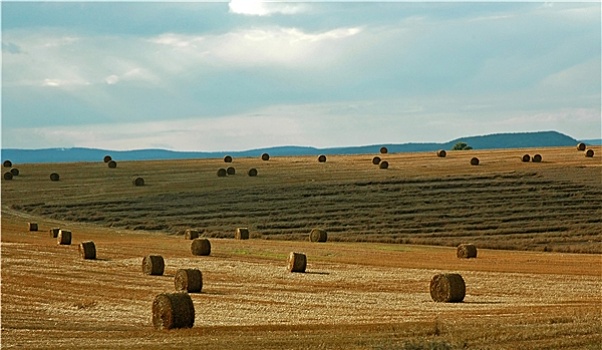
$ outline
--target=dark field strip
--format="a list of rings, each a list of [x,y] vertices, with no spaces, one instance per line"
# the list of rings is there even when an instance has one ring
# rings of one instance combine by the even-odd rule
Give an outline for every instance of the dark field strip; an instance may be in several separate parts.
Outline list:
[[[533,173],[523,174],[512,173],[503,175],[337,182],[331,183],[281,184],[270,187],[203,189],[187,192],[153,194],[125,199],[54,204],[36,203],[16,206],[17,209],[57,219],[90,222],[112,227],[178,233],[188,228],[203,228],[209,237],[232,237],[236,227],[248,227],[256,236],[260,235],[267,239],[305,239],[312,228],[321,227],[327,230],[331,241],[371,241],[425,244],[454,245],[469,241],[488,248],[549,250],[602,253],[600,226],[602,222],[602,190],[594,187],[543,178]]]

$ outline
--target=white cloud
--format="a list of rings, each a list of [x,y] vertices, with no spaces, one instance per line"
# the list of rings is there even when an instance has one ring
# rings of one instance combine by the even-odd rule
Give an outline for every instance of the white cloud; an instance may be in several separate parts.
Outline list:
[[[118,83],[120,79],[119,76],[113,74],[105,78],[105,82],[110,85],[116,84]]]
[[[305,4],[280,2],[268,2],[256,0],[232,0],[229,4],[229,10],[231,13],[254,16],[269,16],[275,14],[280,14],[291,15],[307,11],[309,5]]]
[[[327,62],[336,58],[323,53],[335,54],[337,49],[337,42],[357,35],[362,32],[362,28],[356,27],[340,28],[314,33],[305,32],[297,28],[275,27],[267,28],[254,28],[232,31],[225,34],[200,36],[170,33],[161,35],[148,40],[153,43],[171,48],[172,50],[160,49],[156,56],[161,62],[174,62],[171,58],[175,59],[179,65],[197,65],[202,62],[218,65],[231,64],[246,66],[251,65],[270,65],[276,63],[288,66],[306,63]],[[317,56],[321,51],[323,55]]]

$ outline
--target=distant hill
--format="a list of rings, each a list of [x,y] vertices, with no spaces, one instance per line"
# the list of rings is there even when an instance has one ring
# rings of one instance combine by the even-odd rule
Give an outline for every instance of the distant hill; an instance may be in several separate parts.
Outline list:
[[[450,150],[457,142],[465,142],[475,149],[496,149],[546,147],[575,146],[579,141],[564,134],[554,131],[543,131],[541,132],[519,133],[503,133],[459,138],[445,143],[419,143],[389,144],[328,148],[320,148],[297,146],[281,146],[243,151],[203,152],[183,152],[158,149],[148,149],[125,151],[120,151],[84,148],[56,148],[28,150],[24,149],[2,149],[2,160],[10,159],[13,163],[91,162],[102,160],[105,155],[109,155],[116,160],[156,160],[179,159],[221,158],[227,154],[236,157],[258,157],[263,153],[268,153],[272,156],[288,156],[330,154],[371,154],[379,152],[380,147],[385,146],[390,153],[435,151],[441,149]],[[583,140],[588,144],[600,144],[600,140]]]

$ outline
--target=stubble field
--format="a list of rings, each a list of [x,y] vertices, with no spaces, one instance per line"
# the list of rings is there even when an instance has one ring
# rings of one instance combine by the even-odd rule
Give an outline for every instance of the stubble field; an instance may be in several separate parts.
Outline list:
[[[119,162],[117,169],[108,169],[104,163],[42,164],[14,164],[21,172],[13,181],[2,181],[2,348],[61,349],[92,348],[325,349],[515,349],[599,349],[602,341],[602,259],[600,254],[602,209],[602,166],[599,146],[593,160],[570,148],[522,150],[450,152],[444,160],[427,153],[378,155],[391,163],[386,171],[371,164],[371,156],[331,156],[321,165],[312,157],[272,158],[269,162],[247,158],[226,165],[222,160]],[[174,275],[178,268],[200,268],[203,274],[203,292],[191,295],[196,309],[195,326],[187,330],[156,331],[151,326],[151,304],[156,294],[174,291]],[[465,278],[467,288],[464,303],[434,303],[427,288],[434,273],[457,272]],[[202,228],[212,241],[211,257],[192,256],[189,243],[180,234],[185,228]],[[167,264],[164,276],[142,275],[141,259],[150,253],[163,255]],[[309,267],[304,275],[286,272],[286,257],[292,251],[306,253]],[[478,259],[456,259],[454,245],[471,241],[479,246]],[[60,247],[47,231],[54,226],[72,230],[73,245]],[[76,244],[93,239],[97,248],[97,260],[82,260]],[[330,235],[327,243],[309,243],[306,236],[313,227],[325,228]],[[235,227],[250,227],[252,240],[233,240]],[[542,153],[543,163],[521,163],[523,153]],[[237,175],[217,178],[218,167],[236,166]],[[135,188],[131,181],[134,176],[143,176],[147,185]],[[27,222],[38,222],[41,231],[28,233]],[[62,180],[52,183],[47,175],[58,171]],[[472,168],[467,162],[476,155],[482,164]],[[245,172],[255,166],[259,176],[249,178]]]

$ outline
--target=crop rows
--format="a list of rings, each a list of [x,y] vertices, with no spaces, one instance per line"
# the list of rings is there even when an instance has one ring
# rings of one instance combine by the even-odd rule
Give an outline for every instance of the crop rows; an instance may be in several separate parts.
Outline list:
[[[535,173],[511,173],[471,176],[452,176],[441,178],[354,180],[312,183],[277,183],[270,187],[223,187],[145,195],[126,199],[81,201],[68,204],[51,204],[37,203],[20,205],[17,209],[56,219],[90,222],[118,228],[181,233],[187,228],[202,228],[209,237],[232,237],[236,227],[249,227],[253,235],[269,239],[305,239],[312,228],[321,227],[328,231],[330,241],[373,241],[418,244],[453,245],[467,241],[489,248],[591,252],[600,253],[600,225],[602,221],[602,191],[597,188],[567,181],[557,181],[539,176]]]

